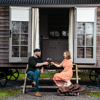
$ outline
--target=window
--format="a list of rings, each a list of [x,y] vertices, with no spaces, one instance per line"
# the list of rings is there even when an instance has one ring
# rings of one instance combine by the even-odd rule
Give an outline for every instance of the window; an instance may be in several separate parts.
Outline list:
[[[76,20],[75,23],[75,27],[74,42],[75,40],[74,45],[74,63],[95,63],[96,61],[96,8],[76,8],[75,15],[76,19],[75,17]]]
[[[31,34],[30,29],[31,31],[30,17],[29,19],[30,13],[30,8],[26,8],[22,7],[22,8],[17,7],[15,8],[16,7],[11,7],[11,17],[10,28],[11,32],[10,35],[11,33],[10,40],[10,45],[9,62],[23,62],[27,63],[28,61],[28,57],[29,57],[31,53],[30,49],[30,45],[29,45],[31,38]]]

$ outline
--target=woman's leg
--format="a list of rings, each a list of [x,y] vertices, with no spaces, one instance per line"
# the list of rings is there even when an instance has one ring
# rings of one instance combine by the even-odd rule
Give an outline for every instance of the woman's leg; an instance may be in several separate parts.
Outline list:
[[[60,74],[61,73],[58,73],[54,75],[53,80],[57,86],[63,86],[65,82],[65,81],[61,79]]]

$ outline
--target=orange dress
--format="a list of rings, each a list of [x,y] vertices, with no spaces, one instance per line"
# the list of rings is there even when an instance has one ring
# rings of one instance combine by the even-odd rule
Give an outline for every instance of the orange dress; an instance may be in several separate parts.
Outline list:
[[[70,59],[66,60],[68,59],[64,59],[62,62],[62,65],[64,69],[67,67],[67,70],[63,72],[57,73],[54,75],[53,80],[56,84],[58,86],[63,86],[65,82],[65,80],[71,81],[70,80],[73,75],[72,67],[73,68],[72,60]]]

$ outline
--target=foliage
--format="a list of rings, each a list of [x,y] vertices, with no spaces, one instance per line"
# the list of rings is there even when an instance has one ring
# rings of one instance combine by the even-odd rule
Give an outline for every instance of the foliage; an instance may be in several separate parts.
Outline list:
[[[0,90],[0,99],[2,97],[6,97],[18,94],[22,93],[21,92],[21,91],[17,89],[3,89],[5,90]]]

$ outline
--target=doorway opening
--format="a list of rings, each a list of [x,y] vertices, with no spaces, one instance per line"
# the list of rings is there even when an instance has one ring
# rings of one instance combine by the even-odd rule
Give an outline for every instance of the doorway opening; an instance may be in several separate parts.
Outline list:
[[[39,11],[39,17],[40,21],[39,26],[40,29],[39,30],[40,34],[39,32],[40,38],[40,47],[42,51],[42,58],[44,62],[45,60],[46,62],[47,58],[51,58],[53,60],[51,61],[60,62],[63,60],[63,53],[65,50],[69,50],[68,40],[69,38],[69,8],[40,8]]]

